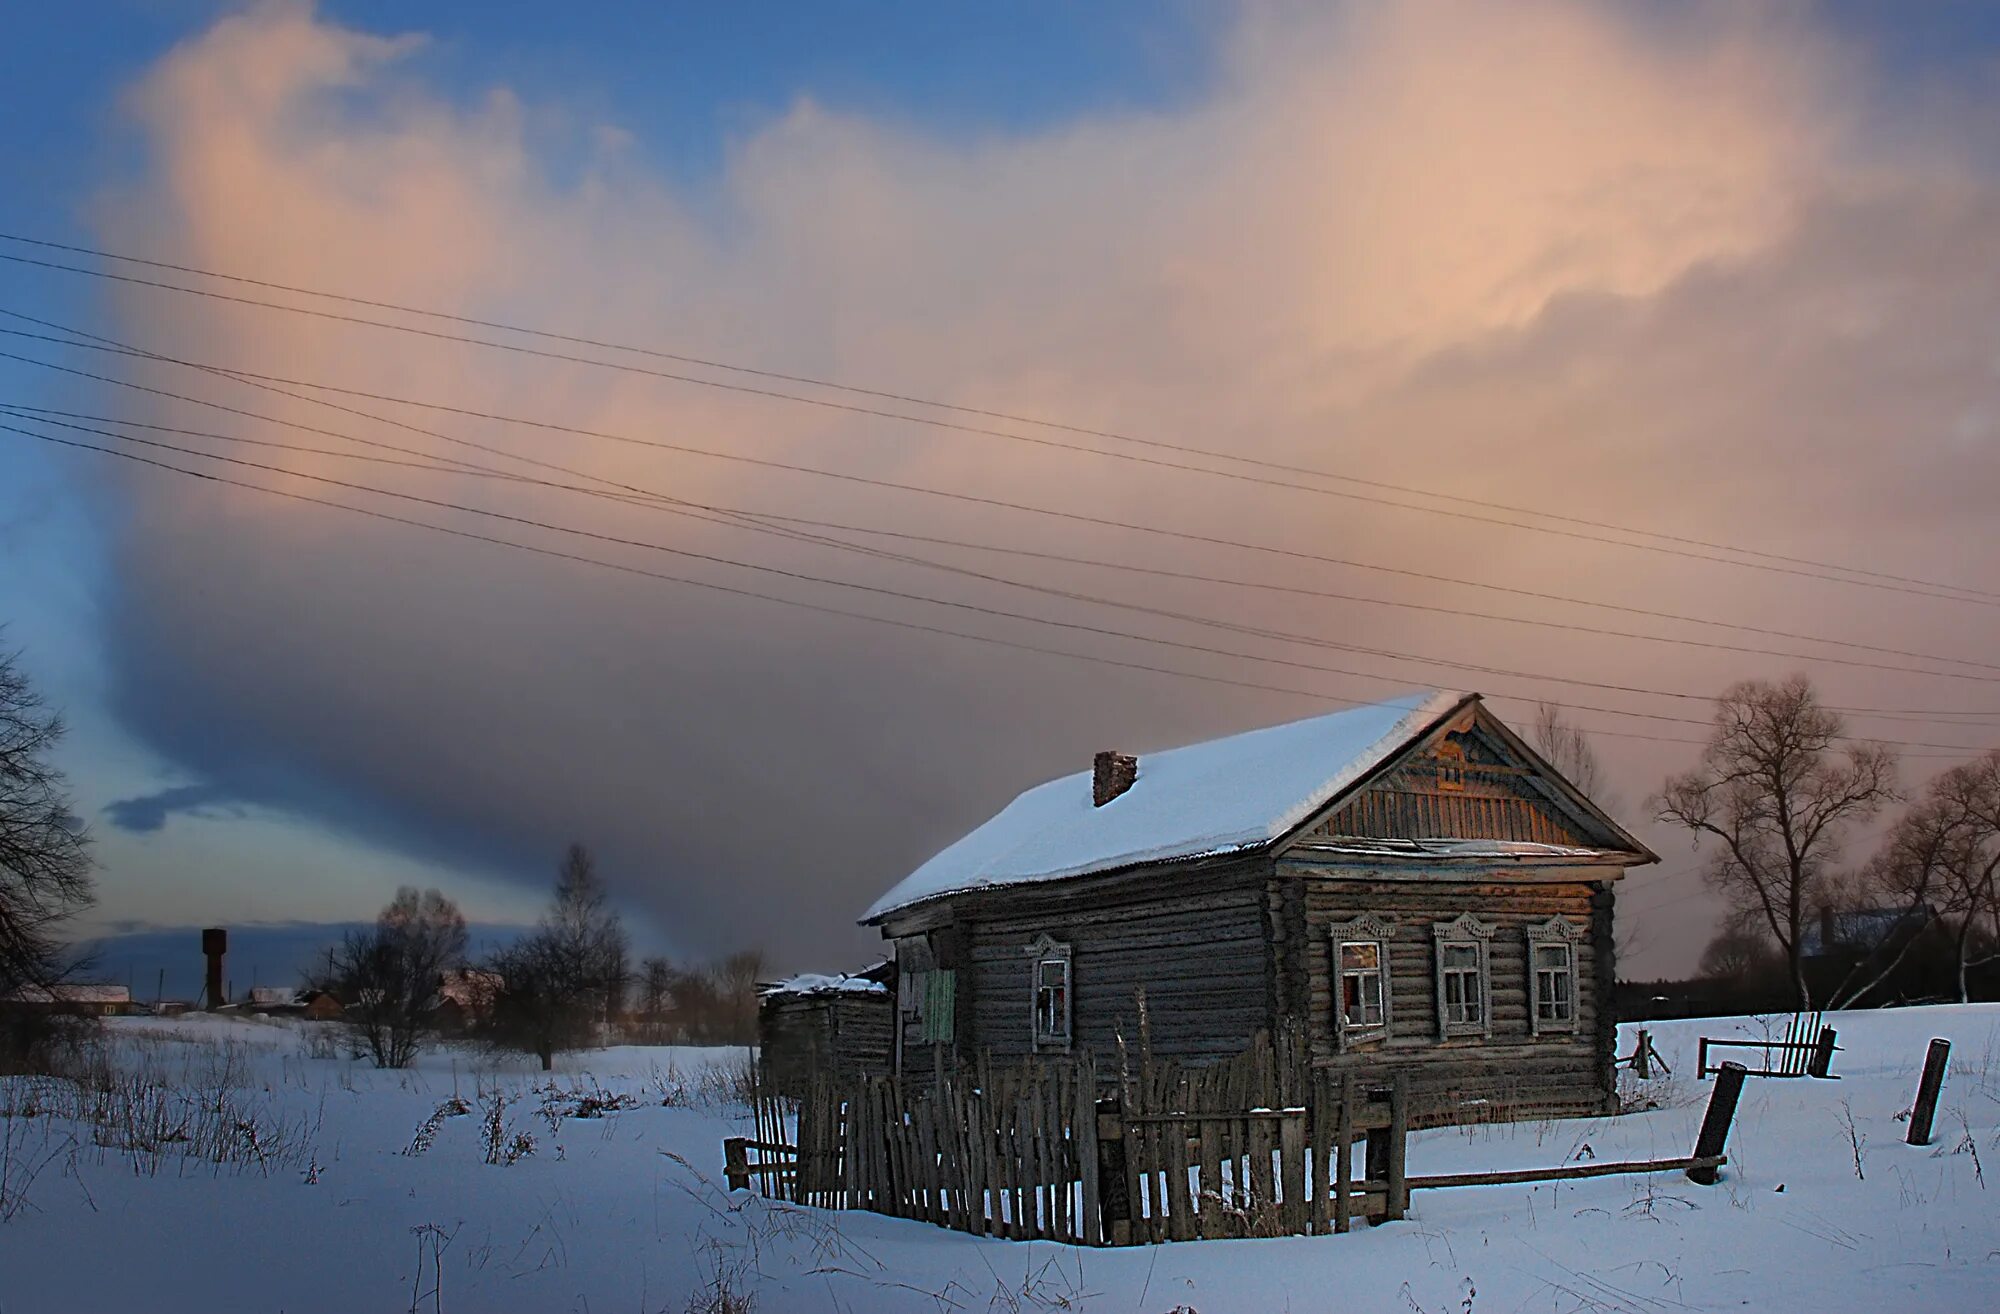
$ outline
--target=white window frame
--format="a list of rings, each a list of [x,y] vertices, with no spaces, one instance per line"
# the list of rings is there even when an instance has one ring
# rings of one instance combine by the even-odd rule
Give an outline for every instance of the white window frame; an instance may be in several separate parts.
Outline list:
[[[1465,913],[1451,921],[1433,924],[1435,1008],[1439,1038],[1446,1039],[1469,1036],[1490,1037],[1492,1028],[1492,996],[1490,962],[1490,941],[1497,928],[1481,921],[1471,913]],[[1448,1014],[1446,995],[1446,950],[1470,948],[1474,954],[1473,979],[1479,992],[1479,1017],[1477,1021],[1452,1020]]]
[[[1566,918],[1555,916],[1544,922],[1526,927],[1528,1015],[1531,1035],[1572,1033],[1576,1031],[1580,991],[1577,945],[1582,937],[1582,930]],[[1541,950],[1561,949],[1565,956],[1564,975],[1567,981],[1566,999],[1567,1017],[1545,1019],[1542,1015],[1540,982],[1544,969],[1538,961]]]
[[[1330,954],[1334,1037],[1337,1052],[1345,1052],[1359,1045],[1382,1041],[1389,1033],[1393,1017],[1392,977],[1387,943],[1395,934],[1395,924],[1370,913],[1348,921],[1331,923],[1328,927]],[[1349,945],[1371,945],[1377,950],[1377,969],[1382,1017],[1380,1023],[1356,1024],[1348,1020],[1345,993],[1344,947]]]
[[[1044,933],[1027,947],[1030,970],[1028,1001],[1029,1005],[1031,1046],[1035,1052],[1065,1052],[1071,1048],[1074,1025],[1074,980],[1072,947]],[[1043,1029],[1042,990],[1043,967],[1050,964],[1060,965],[1062,1013],[1059,1027]]]

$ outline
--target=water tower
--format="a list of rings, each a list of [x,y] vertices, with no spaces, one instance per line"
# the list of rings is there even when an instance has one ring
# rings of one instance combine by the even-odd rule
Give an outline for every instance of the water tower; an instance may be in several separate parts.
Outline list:
[[[202,950],[207,960],[205,993],[207,1009],[216,1010],[225,1002],[223,982],[223,961],[227,948],[227,936],[225,928],[207,928],[202,931]]]

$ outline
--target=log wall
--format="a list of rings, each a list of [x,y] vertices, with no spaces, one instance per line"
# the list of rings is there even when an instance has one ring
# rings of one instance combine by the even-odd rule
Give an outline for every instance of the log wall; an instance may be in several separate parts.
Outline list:
[[[1283,925],[1279,973],[1306,1002],[1304,1016],[1315,1061],[1337,1070],[1371,1073],[1393,1068],[1409,1070],[1421,1105],[1443,1099],[1464,1102],[1463,1120],[1481,1112],[1507,1117],[1611,1112],[1615,1106],[1611,1064],[1615,1055],[1609,886],[1599,873],[1555,872],[1550,879],[1394,879],[1372,868],[1305,868],[1282,864],[1266,892],[1272,920]],[[1390,1018],[1385,1034],[1339,1049],[1335,1031],[1336,983],[1330,925],[1372,913],[1397,927],[1385,946],[1389,968]],[[1489,1034],[1441,1038],[1437,1009],[1434,925],[1470,913],[1496,929],[1487,943]],[[1579,934],[1573,939],[1576,1005],[1573,1030],[1536,1034],[1531,1030],[1528,928],[1558,915],[1571,922]]]

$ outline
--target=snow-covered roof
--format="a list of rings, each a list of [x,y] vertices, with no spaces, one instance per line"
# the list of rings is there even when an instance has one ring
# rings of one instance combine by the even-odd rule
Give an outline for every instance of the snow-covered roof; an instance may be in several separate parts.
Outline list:
[[[766,995],[802,995],[840,993],[886,993],[887,987],[881,982],[861,976],[843,973],[831,974],[806,973],[763,985],[760,990]]]
[[[1127,791],[1100,807],[1093,805],[1092,771],[1079,772],[1025,791],[997,815],[925,863],[876,901],[861,918],[866,924],[920,902],[976,888],[1044,881],[1108,871],[1143,862],[1193,858],[1262,847],[1281,838],[1403,748],[1412,739],[1472,696],[1452,691],[1426,691],[1352,709],[1139,757],[1137,779]]]

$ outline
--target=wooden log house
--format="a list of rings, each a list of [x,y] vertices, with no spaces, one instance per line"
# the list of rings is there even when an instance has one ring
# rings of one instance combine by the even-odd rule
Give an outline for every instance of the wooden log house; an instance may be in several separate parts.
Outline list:
[[[1257,1032],[1302,1027],[1314,1065],[1379,1080],[1405,1071],[1428,1123],[1615,1112],[1612,887],[1628,868],[1658,860],[1486,709],[1477,693],[1429,692],[1146,756],[1100,753],[1092,769],[1035,787],[887,892],[863,917],[891,942],[897,968],[895,1066],[913,1082],[955,1062],[1091,1050],[1100,1076],[1116,1078],[1122,1044],[1186,1061],[1239,1054]]]

